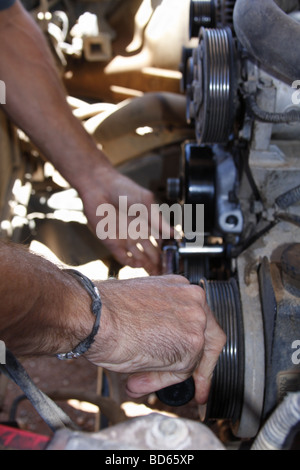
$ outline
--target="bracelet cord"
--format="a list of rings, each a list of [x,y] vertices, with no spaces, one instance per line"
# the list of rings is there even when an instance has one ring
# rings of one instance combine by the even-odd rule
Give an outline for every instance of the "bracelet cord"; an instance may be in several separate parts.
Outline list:
[[[101,316],[102,304],[101,297],[98,288],[94,284],[89,278],[78,271],[73,269],[64,269],[63,271],[68,273],[77,279],[90,295],[92,299],[91,311],[95,317],[95,321],[91,333],[82,341],[71,351],[66,353],[60,353],[56,355],[58,359],[63,360],[78,358],[88,350],[94,341],[97,333],[99,329]]]

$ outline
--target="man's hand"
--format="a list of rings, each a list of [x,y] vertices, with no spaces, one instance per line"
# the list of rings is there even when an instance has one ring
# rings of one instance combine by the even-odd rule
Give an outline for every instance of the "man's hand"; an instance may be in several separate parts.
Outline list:
[[[99,289],[102,300],[102,310],[99,330],[91,347],[84,355],[90,361],[109,370],[129,374],[127,385],[129,396],[138,397],[159,390],[167,386],[183,381],[193,374],[196,387],[196,399],[200,404],[207,401],[212,373],[225,342],[225,336],[207,305],[204,291],[201,287],[191,284],[183,276],[171,275],[125,280],[109,280],[95,282]],[[22,246],[0,242],[0,274],[2,281],[0,288],[0,338],[15,355],[26,357],[41,355],[52,355],[71,351],[91,333],[95,319],[91,311],[91,298],[76,278],[45,259],[31,253]]]
[[[98,284],[103,302],[103,309],[100,330],[92,347],[85,355],[88,360],[109,370],[130,374],[127,383],[127,389],[129,396],[136,398],[182,381],[194,374],[196,389],[195,398],[199,404],[207,401],[213,371],[226,340],[225,335],[217,323],[206,302],[204,291],[199,286],[191,285],[183,276],[160,276],[121,281],[114,280],[102,282]]]
[[[0,36],[1,50],[0,73],[1,78],[6,84],[6,104],[3,109],[17,126],[21,128],[41,152],[43,156],[51,162],[59,172],[81,196],[89,223],[95,234],[98,221],[96,210],[100,204],[112,204],[118,211],[120,195],[128,197],[128,205],[143,204],[150,215],[151,206],[155,202],[152,193],[117,172],[113,167],[106,156],[97,146],[93,138],[87,133],[82,124],[74,115],[66,99],[66,94],[43,33],[18,0],[11,8],[0,12]],[[146,239],[136,240],[129,236],[125,239],[109,238],[103,241],[114,257],[122,264],[134,267],[142,266],[151,274],[159,274],[160,258],[159,246]],[[159,241],[159,226],[151,229],[157,232]],[[121,214],[121,220],[127,218],[127,214]],[[17,63],[18,73],[15,73]]]
[[[165,238],[173,237],[174,231],[159,213],[158,206],[155,202],[153,193],[137,184],[130,179],[116,171],[113,167],[105,166],[100,166],[86,182],[86,186],[81,183],[80,195],[83,201],[84,209],[91,228],[98,236],[120,264],[135,267],[143,267],[149,274],[154,275],[160,274],[161,262],[161,243],[163,233]],[[116,233],[109,233],[109,227],[105,227],[106,233],[99,233],[101,216],[97,216],[97,208],[107,204],[111,205],[115,210]],[[135,218],[141,222],[137,228],[137,234],[140,238],[134,238],[131,234],[129,228]],[[142,212],[128,216],[128,209],[139,207],[143,208]],[[119,238],[120,224],[122,233],[127,235],[123,239]],[[120,197],[126,200],[123,212]]]

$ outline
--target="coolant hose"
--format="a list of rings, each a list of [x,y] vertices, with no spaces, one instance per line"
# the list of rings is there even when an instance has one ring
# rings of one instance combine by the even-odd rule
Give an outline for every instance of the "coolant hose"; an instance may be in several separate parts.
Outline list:
[[[263,427],[252,445],[251,450],[281,450],[286,448],[290,434],[297,425],[300,425],[300,392],[288,394],[280,405],[275,410]]]
[[[235,4],[233,16],[234,28],[237,36],[240,42],[250,55],[260,62],[267,71],[291,85],[293,81],[300,79],[300,66],[299,55],[300,33],[300,25],[296,20],[289,16],[279,8],[273,0],[237,0]]]

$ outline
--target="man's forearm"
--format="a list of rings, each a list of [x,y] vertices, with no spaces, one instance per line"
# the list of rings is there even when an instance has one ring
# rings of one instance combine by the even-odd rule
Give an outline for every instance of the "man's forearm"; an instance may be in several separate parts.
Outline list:
[[[86,131],[82,124],[73,114],[66,100],[65,90],[54,66],[53,59],[43,34],[33,20],[18,2],[6,11],[0,11],[0,46],[1,50],[0,71],[0,79],[6,82],[6,103],[3,108],[17,126],[21,128],[44,155],[78,193],[83,203],[84,211],[90,227],[101,239],[120,264],[135,267],[143,267],[151,274],[160,273],[160,247],[159,242],[153,251],[153,244],[147,239],[141,240],[142,252],[137,246],[137,240],[130,237],[129,232],[126,239],[114,237],[108,239],[106,233],[97,234],[98,221],[97,208],[102,204],[111,204],[122,218],[127,228],[129,221],[126,213],[119,212],[119,196],[126,196],[128,204],[143,204],[148,213],[155,202],[153,193],[137,184],[115,169],[103,152],[99,150],[94,140]],[[149,229],[149,235],[154,232],[161,238],[161,227],[159,222],[150,228],[150,219],[147,215],[145,221]]]
[[[53,59],[43,34],[28,13],[23,8],[18,2],[6,11],[0,13],[0,42],[1,46],[0,79],[6,83],[6,102],[4,109],[15,123],[24,130],[34,143],[70,183],[75,187],[80,186],[80,179],[86,179],[100,163],[103,171],[111,166],[103,153],[98,150],[92,138],[85,131],[80,121],[75,118],[67,102],[64,88],[55,67]]]
[[[50,355],[62,352],[68,352],[82,340],[89,335],[93,324],[93,317],[90,310],[90,297],[74,278],[43,258],[29,252],[25,247],[0,241],[0,337],[15,354],[24,356],[39,355]]]
[[[154,277],[150,276],[138,279],[102,281],[98,283],[102,302],[100,327],[90,347],[84,354],[87,360],[108,370],[130,374],[127,385],[128,393],[135,398],[184,380],[194,372],[196,387],[196,400],[200,403],[205,403],[207,399],[213,370],[226,339],[207,304],[204,291],[198,286],[192,285],[181,276],[170,276]],[[13,353],[19,356],[50,355],[69,352],[91,334],[95,316],[91,313],[91,300],[85,289],[78,285],[77,280],[51,263],[29,252],[21,246],[0,242],[0,338]]]

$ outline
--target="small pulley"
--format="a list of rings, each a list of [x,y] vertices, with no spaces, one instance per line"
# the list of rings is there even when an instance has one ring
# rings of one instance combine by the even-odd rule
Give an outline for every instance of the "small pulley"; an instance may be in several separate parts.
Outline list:
[[[201,27],[213,28],[218,27],[233,26],[233,13],[235,2],[235,0],[191,0],[190,5],[189,28],[189,32],[190,38],[197,38],[199,35],[199,31]]]
[[[214,0],[191,0],[190,5],[189,30],[190,38],[198,37],[200,28],[203,26],[206,27],[215,27],[216,11],[216,6]]]

